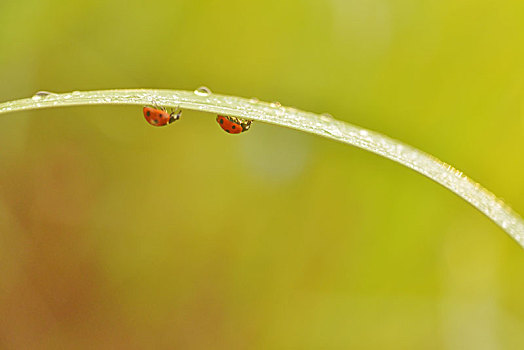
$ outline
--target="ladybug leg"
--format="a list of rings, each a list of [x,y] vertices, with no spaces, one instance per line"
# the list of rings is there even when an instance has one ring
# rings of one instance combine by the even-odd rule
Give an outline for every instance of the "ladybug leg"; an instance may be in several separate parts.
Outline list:
[[[179,107],[178,105],[175,109],[171,108],[171,113],[169,114],[174,115],[178,115],[180,118],[180,114],[181,116],[182,111]]]
[[[165,108],[166,107],[164,107],[160,105],[154,100],[152,100],[152,104],[153,108],[167,112]]]

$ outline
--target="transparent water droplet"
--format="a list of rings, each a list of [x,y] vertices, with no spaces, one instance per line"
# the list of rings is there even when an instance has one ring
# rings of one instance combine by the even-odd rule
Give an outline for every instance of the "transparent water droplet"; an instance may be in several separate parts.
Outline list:
[[[42,99],[51,95],[56,95],[56,94],[51,92],[45,91],[38,91],[32,96],[32,100],[37,101]]]
[[[209,96],[212,92],[208,87],[204,86],[201,86],[194,90],[194,93],[199,96]]]
[[[322,113],[320,116],[321,120],[326,121],[330,121],[334,119],[332,115],[328,113]]]
[[[275,108],[278,107],[282,107],[281,103],[277,101],[273,101],[275,102],[271,102],[270,105],[270,106]]]
[[[343,133],[341,131],[337,126],[333,125],[324,130],[327,132],[332,135],[336,137],[343,137]]]

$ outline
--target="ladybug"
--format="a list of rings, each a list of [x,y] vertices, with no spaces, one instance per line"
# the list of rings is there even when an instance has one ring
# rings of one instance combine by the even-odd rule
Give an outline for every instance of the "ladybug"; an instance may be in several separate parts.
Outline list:
[[[231,134],[238,134],[248,130],[252,124],[252,120],[247,120],[234,117],[228,116],[217,115],[217,121],[221,128],[227,132]]]
[[[144,106],[143,113],[145,118],[148,123],[154,126],[164,126],[172,123],[179,119],[181,115],[182,111],[178,109],[178,108],[170,113],[163,107],[152,107]]]

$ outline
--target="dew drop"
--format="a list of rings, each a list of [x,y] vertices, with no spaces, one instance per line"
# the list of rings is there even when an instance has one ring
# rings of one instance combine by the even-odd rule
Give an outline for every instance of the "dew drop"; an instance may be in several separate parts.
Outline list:
[[[324,121],[330,121],[334,119],[332,115],[328,113],[322,113],[320,116],[321,120]]]
[[[42,99],[51,95],[56,95],[56,94],[51,92],[45,91],[38,91],[32,96],[32,100],[37,101]]]
[[[208,96],[212,93],[210,89],[208,87],[204,86],[201,86],[194,90],[194,93],[199,96]]]
[[[341,131],[337,126],[333,125],[324,130],[327,132],[332,135],[336,137],[343,137],[343,133]]]

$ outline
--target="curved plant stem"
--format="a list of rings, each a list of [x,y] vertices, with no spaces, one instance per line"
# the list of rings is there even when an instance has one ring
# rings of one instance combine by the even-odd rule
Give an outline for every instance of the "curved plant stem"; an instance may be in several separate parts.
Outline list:
[[[449,189],[470,203],[496,223],[524,248],[524,222],[522,218],[486,189],[449,165],[428,154],[378,133],[337,120],[329,116],[315,114],[273,104],[231,96],[212,94],[202,89],[194,92],[175,90],[141,90],[115,90],[75,92],[62,94],[37,94],[31,98],[2,103],[0,105],[0,114],[10,112],[42,108],[79,105],[104,104],[129,104],[133,105],[156,104],[173,107],[179,106],[183,109],[190,109],[239,117],[283,126],[319,135],[362,148],[393,160],[426,176]]]

